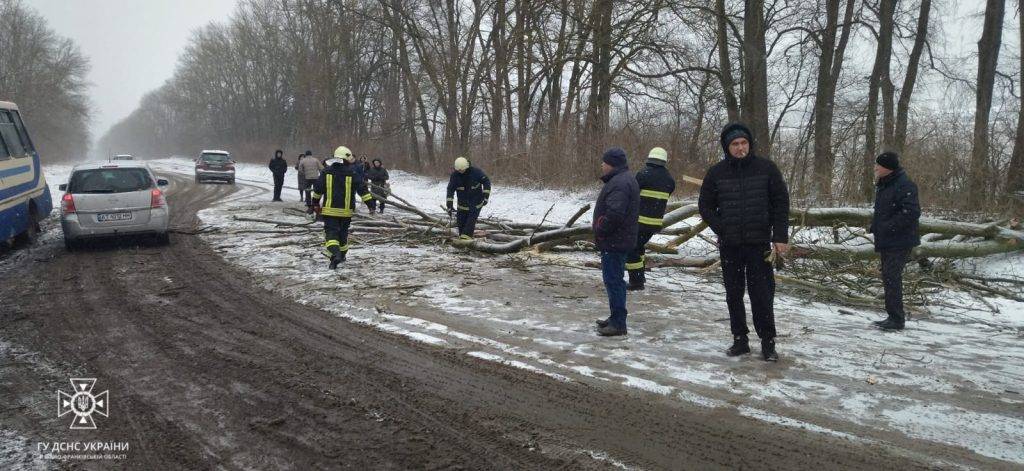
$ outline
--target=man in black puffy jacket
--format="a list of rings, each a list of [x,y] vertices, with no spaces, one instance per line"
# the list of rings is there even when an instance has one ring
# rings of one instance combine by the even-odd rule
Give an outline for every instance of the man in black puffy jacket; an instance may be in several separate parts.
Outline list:
[[[283,150],[277,150],[274,157],[270,162],[268,166],[273,176],[274,189],[272,202],[282,201],[281,197],[281,193],[284,181],[284,175],[286,174],[288,166],[287,163],[283,157]]]
[[[627,334],[626,284],[623,277],[627,255],[635,246],[638,235],[638,220],[640,200],[640,191],[636,178],[630,173],[625,152],[620,148],[613,148],[606,151],[602,157],[603,187],[595,204],[592,223],[596,244],[600,250],[603,279],[609,300],[610,316],[607,320],[598,320],[598,334],[602,336],[618,336]]]
[[[675,181],[666,167],[668,155],[666,149],[659,147],[655,147],[650,151],[645,167],[636,174],[636,179],[638,183],[640,200],[638,223],[639,230],[636,244],[628,256],[626,263],[626,268],[629,274],[629,283],[627,287],[629,291],[643,290],[645,283],[645,247],[652,237],[662,229],[662,221],[668,200],[675,189]]]
[[[745,288],[749,289],[751,308],[755,330],[761,340],[763,358],[767,361],[778,361],[775,345],[776,332],[773,309],[775,283],[772,265],[767,259],[773,249],[781,256],[789,250],[788,238],[789,193],[780,171],[772,161],[755,155],[751,131],[744,124],[734,123],[725,126],[720,136],[725,158],[710,168],[703,181],[698,203],[701,216],[718,237],[721,264],[734,344],[726,352],[730,357],[750,353],[748,334],[743,297]]]
[[[873,170],[877,179],[873,218],[869,230],[874,236],[875,251],[880,254],[887,319],[874,323],[884,330],[903,330],[905,322],[902,295],[902,274],[912,249],[920,244],[918,229],[921,212],[919,203],[917,186],[900,166],[897,153],[887,152],[878,156]]]

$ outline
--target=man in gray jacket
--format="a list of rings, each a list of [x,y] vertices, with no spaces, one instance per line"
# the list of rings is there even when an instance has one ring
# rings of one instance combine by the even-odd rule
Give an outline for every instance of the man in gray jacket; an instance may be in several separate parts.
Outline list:
[[[314,157],[311,151],[307,150],[300,160],[297,166],[300,177],[303,182],[300,188],[303,190],[305,202],[307,207],[307,213],[313,214],[313,201],[311,196],[313,184],[318,180],[322,166],[319,160]]]

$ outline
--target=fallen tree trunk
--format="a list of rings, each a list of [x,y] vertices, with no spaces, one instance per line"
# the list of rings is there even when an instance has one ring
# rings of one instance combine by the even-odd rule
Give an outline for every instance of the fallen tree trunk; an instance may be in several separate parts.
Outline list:
[[[807,226],[833,226],[839,224],[855,227],[869,227],[873,214],[873,210],[865,208],[810,208],[808,209],[795,209],[790,212],[790,220],[795,224]],[[990,238],[1015,239],[1024,242],[1024,232],[1009,229],[1001,227],[996,223],[978,224],[923,217],[919,219],[919,234],[924,235],[931,233],[949,235],[960,235]]]
[[[476,239],[470,240],[453,240],[452,245],[457,247],[474,249],[482,252],[496,254],[504,254],[516,252],[528,246],[535,244],[574,236],[591,232],[591,227],[572,227],[570,228],[564,228],[538,233],[532,236],[516,238],[516,240],[504,243],[492,243]]]
[[[646,257],[646,267],[676,267],[699,268],[706,268],[716,263],[720,259],[716,256],[695,257],[675,256],[651,255]]]
[[[913,249],[912,256],[918,258],[960,258],[981,257],[989,255],[1018,251],[1024,248],[1015,238],[1011,240],[988,240],[977,242],[925,242]],[[856,246],[829,244],[820,244],[814,245],[798,244],[793,246],[790,257],[827,260],[865,260],[879,257],[871,244]]]

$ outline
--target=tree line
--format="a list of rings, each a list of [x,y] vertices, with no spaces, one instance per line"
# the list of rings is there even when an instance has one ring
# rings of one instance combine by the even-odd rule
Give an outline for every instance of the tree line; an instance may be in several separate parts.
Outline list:
[[[88,123],[90,115],[86,77],[90,64],[72,40],[60,36],[50,28],[44,18],[24,5],[20,0],[0,0],[0,100],[17,103],[39,153],[48,161],[64,161],[83,158],[88,154],[89,138]]]
[[[1020,53],[1002,48],[1006,0],[987,0],[974,73],[962,66],[962,59],[943,52],[943,26],[938,13],[956,5],[939,0],[542,0],[244,0],[230,18],[199,29],[181,55],[176,73],[165,85],[145,96],[136,111],[112,128],[100,141],[99,150],[192,154],[204,147],[226,147],[244,159],[263,160],[277,147],[326,153],[341,143],[401,168],[428,173],[446,172],[455,156],[466,155],[501,180],[559,185],[587,184],[597,175],[596,156],[608,145],[622,145],[638,164],[649,148],[656,145],[669,149],[673,173],[697,174],[721,157],[717,133],[724,122],[742,120],[755,129],[756,152],[778,162],[797,195],[820,203],[869,201],[873,188],[871,165],[877,152],[897,150],[922,184],[925,199],[941,205],[981,207],[1024,189],[1024,144],[1020,116],[1024,95],[1017,92],[1024,66]],[[955,105],[974,100],[974,107],[936,106],[920,90],[937,91]]]

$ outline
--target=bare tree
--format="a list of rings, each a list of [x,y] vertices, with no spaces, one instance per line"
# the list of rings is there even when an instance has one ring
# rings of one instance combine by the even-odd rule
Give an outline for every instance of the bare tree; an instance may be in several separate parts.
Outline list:
[[[764,0],[747,0],[744,12],[743,71],[744,92],[741,101],[741,117],[752,129],[757,147],[757,154],[770,158],[772,145],[769,123],[768,94],[768,74],[766,44],[766,24],[764,6]]]
[[[870,76],[865,126],[865,143],[861,174],[861,193],[863,200],[870,200],[873,194],[874,180],[872,168],[877,150],[876,138],[877,134],[878,97],[882,82],[890,81],[890,70],[895,11],[897,0],[880,0],[878,16],[878,29],[877,34],[878,42],[873,69]]]
[[[1005,10],[1005,0],[987,0],[982,36],[978,43],[978,67],[974,126],[968,184],[967,201],[970,206],[977,206],[986,201],[989,195],[989,189],[987,168],[989,163],[989,122],[998,57],[1001,44],[1001,35]]]
[[[817,195],[826,198],[831,198],[835,156],[832,146],[832,134],[835,94],[852,28],[856,0],[847,0],[841,28],[839,24],[840,0],[825,0],[826,22],[824,29],[811,36],[820,50],[814,108],[814,170]],[[840,28],[842,32],[837,43],[837,35]]]
[[[1022,92],[1018,108],[1017,121],[1017,129],[1011,158],[1007,172],[1006,188],[1008,193],[1020,192],[1024,192],[1024,94]],[[1018,0],[1019,38],[1020,44],[1024,45],[1024,9],[1022,9],[1022,2]],[[1024,51],[1021,51],[1018,63],[1019,73],[1022,81],[1024,81]]]

